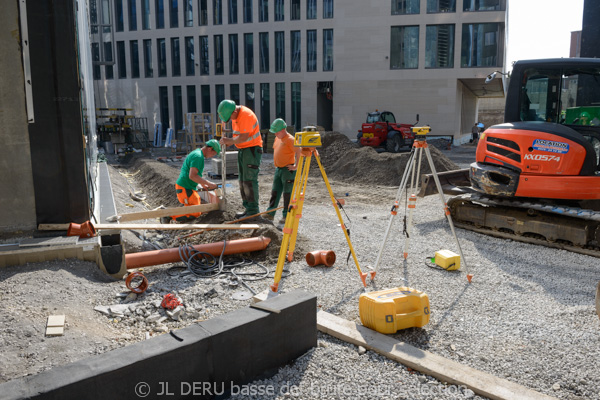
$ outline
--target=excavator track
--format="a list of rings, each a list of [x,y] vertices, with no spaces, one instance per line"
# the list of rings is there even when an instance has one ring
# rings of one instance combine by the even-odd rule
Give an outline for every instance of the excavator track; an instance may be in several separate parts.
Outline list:
[[[555,248],[566,250],[596,257],[600,257],[600,212],[586,209],[525,201],[495,198],[476,193],[471,193],[452,197],[447,201],[454,224],[458,227],[487,235]]]

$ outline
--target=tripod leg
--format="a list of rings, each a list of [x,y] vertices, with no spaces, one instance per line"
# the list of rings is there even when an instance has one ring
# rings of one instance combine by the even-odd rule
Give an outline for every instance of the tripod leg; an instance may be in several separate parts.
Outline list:
[[[337,201],[334,196],[326,174],[322,166],[319,155],[317,153],[314,158],[316,159],[323,178],[325,183],[340,224],[343,231],[353,258],[363,284],[366,288],[366,281],[367,273],[362,272],[356,255],[349,236],[348,230],[345,225],[337,204]],[[375,274],[371,273],[371,278],[373,278]]]
[[[276,268],[274,276],[274,282],[271,286],[272,292],[277,292],[278,290],[282,275],[290,238],[293,224],[296,218],[295,218],[297,207],[298,199],[300,195],[301,188],[305,186],[303,182],[306,178],[303,173],[304,169],[305,157],[301,155],[298,162],[298,171],[295,178],[289,208],[284,227],[284,231]]]
[[[438,192],[442,203],[444,208],[444,212],[449,223],[451,230],[453,236],[457,245],[459,252],[460,257],[467,273],[467,278],[470,283],[473,275],[470,275],[466,260],[463,255],[461,247],[457,237],[449,209],[448,209],[442,189],[429,149],[425,144],[425,153],[427,157]]]
[[[303,208],[306,190],[307,183],[309,172],[312,152],[306,157],[303,170],[303,178],[299,187],[300,192],[297,198],[297,204],[295,210],[294,217],[291,222],[291,235],[289,244],[289,248],[287,254],[287,259],[290,263],[292,261],[296,243],[299,221],[302,216],[302,212]],[[287,227],[288,220],[286,216],[286,225]],[[285,227],[284,230],[285,233]]]
[[[415,194],[416,192],[415,168],[413,166],[413,173],[411,179],[410,193],[409,202],[408,206],[409,212],[406,230],[405,243],[403,255],[404,259],[406,260],[408,256],[408,251],[410,239],[410,235],[412,234],[413,220],[413,213],[416,208],[417,199]],[[417,148],[418,158],[416,172],[416,177],[420,176],[420,171],[422,159],[422,146],[421,142],[416,142],[415,147]]]
[[[405,170],[401,180],[401,183],[398,190],[394,204],[391,209],[391,213],[381,246],[375,263],[373,276],[376,274],[378,266],[380,262],[393,222],[395,216],[396,216],[399,203],[402,194],[405,188],[408,181],[408,177],[411,173],[412,169],[414,165],[414,159],[416,155],[416,149],[413,147],[411,154],[405,168]]]

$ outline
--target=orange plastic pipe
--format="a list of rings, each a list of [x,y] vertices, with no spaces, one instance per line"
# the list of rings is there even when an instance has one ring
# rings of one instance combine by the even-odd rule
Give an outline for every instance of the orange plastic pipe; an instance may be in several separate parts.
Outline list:
[[[125,256],[126,268],[130,269],[156,265],[181,261],[179,251],[179,247],[152,251],[127,254]],[[243,253],[261,250],[265,249],[272,239],[267,237],[261,236],[252,238],[231,240],[226,243],[224,255]],[[191,246],[198,251],[208,253],[216,257],[220,256],[223,251],[224,242],[216,242],[205,244]]]
[[[306,254],[306,260],[308,265],[312,267],[318,265],[324,265],[330,268],[334,264],[336,260],[336,256],[334,251],[330,250],[320,250],[316,251],[310,252]]]

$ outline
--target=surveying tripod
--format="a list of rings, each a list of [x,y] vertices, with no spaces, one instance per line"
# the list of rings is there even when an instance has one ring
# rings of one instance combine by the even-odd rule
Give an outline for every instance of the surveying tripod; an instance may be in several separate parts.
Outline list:
[[[408,183],[409,175],[411,180],[409,189],[411,193],[407,200],[408,216],[403,255],[405,263],[408,255],[409,242],[413,224],[412,221],[413,213],[416,207],[417,198],[415,194],[417,189],[417,180],[420,175],[421,162],[423,152],[425,153],[444,209],[444,213],[448,221],[459,252],[460,257],[467,273],[467,278],[470,283],[472,276],[468,271],[468,267],[455,232],[454,226],[441,186],[431,155],[426,139],[426,134],[430,132],[430,127],[427,126],[423,127],[413,127],[412,130],[416,135],[411,154],[403,175],[401,181],[396,198],[391,210],[391,214],[385,234],[376,261],[373,274],[375,274],[385,247],[395,215],[396,216],[401,196],[405,189]],[[415,162],[417,165],[415,178]]]
[[[273,292],[277,292],[282,275],[286,256],[288,261],[292,261],[297,235],[299,221],[302,216],[302,212],[306,191],[310,165],[312,156],[315,157],[335,210],[342,229],[346,238],[351,253],[363,284],[366,288],[366,278],[368,274],[362,272],[349,236],[349,231],[346,227],[339,209],[340,203],[336,200],[334,196],[326,174],[321,163],[319,154],[316,148],[321,146],[321,137],[314,127],[305,127],[304,131],[296,133],[294,142],[294,146],[303,148],[298,162],[296,176],[294,182],[289,206],[283,231],[283,236],[273,283],[270,287]],[[374,277],[374,273],[370,271],[372,279]]]

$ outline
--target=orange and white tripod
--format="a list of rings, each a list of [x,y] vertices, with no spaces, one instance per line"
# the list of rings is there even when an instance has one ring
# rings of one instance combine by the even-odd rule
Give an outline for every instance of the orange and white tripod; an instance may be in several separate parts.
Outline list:
[[[396,198],[391,210],[391,214],[385,234],[374,267],[375,274],[379,264],[395,217],[398,209],[402,194],[407,187],[409,176],[411,181],[408,190],[409,196],[407,200],[408,216],[403,256],[406,263],[408,255],[409,243],[413,222],[413,213],[416,208],[417,198],[415,194],[417,191],[417,180],[420,175],[421,162],[423,153],[425,153],[429,165],[442,203],[445,215],[448,221],[459,252],[460,257],[467,273],[467,278],[470,283],[472,276],[469,272],[468,267],[455,231],[454,225],[442,190],[439,178],[437,174],[426,139],[426,134],[430,131],[430,127],[426,126],[424,127],[412,127],[413,131],[416,135],[411,154],[403,175],[401,181]],[[415,174],[415,163],[417,165]]]
[[[314,156],[316,160],[341,226],[347,241],[351,253],[363,284],[366,288],[366,278],[368,274],[362,272],[356,255],[349,236],[349,231],[345,225],[339,209],[340,203],[336,200],[334,196],[326,174],[321,163],[319,155],[316,148],[321,146],[321,139],[319,134],[314,127],[305,127],[303,132],[296,133],[294,142],[294,146],[302,148],[293,187],[289,206],[283,231],[283,236],[273,283],[270,287],[272,292],[278,291],[283,271],[285,260],[292,261],[294,252],[300,218],[302,217],[302,213],[307,185],[308,176],[312,157]],[[373,279],[375,272],[370,272]]]

